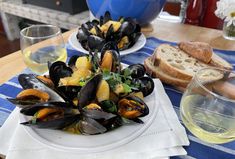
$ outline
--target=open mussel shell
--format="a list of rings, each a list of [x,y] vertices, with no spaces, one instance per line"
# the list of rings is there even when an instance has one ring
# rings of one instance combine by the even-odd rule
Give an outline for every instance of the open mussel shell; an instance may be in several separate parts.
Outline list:
[[[134,119],[136,118],[145,116],[149,114],[149,109],[148,107],[143,100],[138,97],[134,96],[128,96],[126,97],[121,99],[118,103],[118,114],[123,117],[129,119]]]
[[[127,35],[127,36],[131,34],[135,31],[135,24],[128,22],[129,21],[124,21],[119,29],[119,31],[118,31],[121,35],[120,36],[122,37]]]
[[[108,120],[112,118],[116,117],[116,115],[111,113],[105,112],[103,110],[89,109],[84,109],[82,113],[84,116],[94,119],[103,120]]]
[[[102,74],[98,74],[96,75],[87,82],[81,89],[78,95],[78,99],[79,103],[78,104],[80,108],[82,108],[89,104],[91,101],[95,99],[97,90],[100,83],[102,79]]]
[[[116,44],[112,42],[109,42],[105,44],[101,51],[101,57],[100,59],[102,64],[103,58],[104,58],[106,53],[108,52],[112,54],[112,64],[111,71],[114,72],[120,72],[121,70],[120,58],[120,54],[118,48]]]
[[[35,77],[35,75],[31,74],[21,74],[18,76],[18,80],[20,84],[23,88],[24,89],[28,89],[32,88],[33,89],[37,89],[44,92],[48,93],[50,97],[50,101],[57,101],[64,102],[64,100],[59,94]]]
[[[143,76],[145,77],[135,78],[132,80],[132,83],[134,83],[138,85],[139,92],[140,90],[143,94],[145,98],[147,96],[149,95],[153,92],[154,88],[154,83],[152,79],[153,78],[151,78],[147,76]]]
[[[71,57],[68,62],[68,66],[71,68],[74,68],[77,60],[80,56],[79,55],[75,55]]]
[[[56,61],[58,62],[54,62],[49,68],[49,74],[50,78],[56,87],[58,86],[60,79],[61,78],[68,77],[72,75],[73,71],[70,67],[68,67],[65,63],[61,61]]]
[[[54,119],[56,120],[44,121],[38,121],[35,123],[32,121],[31,120],[26,122],[20,123],[27,126],[39,128],[46,129],[62,129],[80,120],[80,115],[78,114],[69,114],[71,115],[66,115],[60,118]]]
[[[123,121],[122,117],[120,116],[116,116],[108,120],[105,120],[100,122],[102,126],[103,125],[108,131],[111,130],[115,129],[125,124]]]
[[[76,36],[80,43],[84,43],[85,42],[86,43],[87,42],[87,38],[88,38],[90,34],[89,30],[94,26],[91,26],[91,24],[87,22],[86,24],[82,24],[80,28],[79,27],[78,32]]]
[[[111,20],[112,20],[111,15],[109,11],[106,11],[104,16],[100,16],[100,26],[101,26],[107,22]]]
[[[146,70],[143,64],[134,64],[130,65],[126,68],[121,71],[121,74],[124,74],[126,69],[129,69],[130,73],[130,76],[133,78],[138,78],[142,77],[146,74]]]
[[[20,110],[20,114],[21,113],[28,116],[32,116],[40,110],[44,108],[50,108],[61,109],[63,110],[65,114],[74,113],[73,109],[77,109],[74,106],[69,103],[63,102],[46,102],[44,103],[38,103],[34,105],[32,105],[28,107],[26,107]]]
[[[8,98],[7,100],[11,102],[11,103],[16,105],[17,107],[22,108],[30,106],[36,104],[40,102],[39,100],[26,100],[22,99]]]
[[[79,121],[79,130],[82,134],[89,135],[101,134],[106,132],[108,130],[105,127],[95,120],[91,118],[85,117],[83,119]]]
[[[71,124],[76,121],[80,120],[80,113],[72,106],[68,103],[60,102],[49,102],[45,103],[40,103],[21,109],[21,113],[28,116],[33,116],[32,120],[30,120],[26,122],[21,123],[21,124],[34,127],[41,128],[60,129],[65,127]]]
[[[80,86],[74,86],[70,85],[72,86],[61,86],[57,87],[57,89],[61,96],[65,99],[69,101],[72,101],[76,96],[77,98],[77,96],[80,91],[82,87]]]
[[[87,47],[89,48],[84,48],[88,50],[90,49],[92,51],[101,51],[101,50],[103,47],[105,43],[105,40],[102,38],[98,36],[94,35],[90,35],[87,40]],[[86,47],[85,45],[84,47]]]

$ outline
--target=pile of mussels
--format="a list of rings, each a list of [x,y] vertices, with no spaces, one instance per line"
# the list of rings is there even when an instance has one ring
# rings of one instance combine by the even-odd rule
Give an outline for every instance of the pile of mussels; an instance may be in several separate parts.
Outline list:
[[[124,50],[129,48],[133,46],[139,38],[141,34],[141,27],[131,18],[126,18],[120,17],[118,21],[113,21],[109,12],[106,12],[104,16],[101,16],[99,21],[97,20],[89,21],[81,25],[82,26],[78,29],[77,38],[80,43],[84,49],[89,50],[95,51],[96,50],[100,52],[105,43],[112,41],[113,42],[118,46],[119,50]]]
[[[49,64],[49,75],[45,76],[40,76],[32,74],[20,74],[18,79],[23,89],[14,99],[8,99],[14,104],[21,108],[20,112],[27,116],[32,116],[30,120],[21,124],[33,127],[40,128],[57,129],[69,131],[73,133],[89,134],[90,135],[104,133],[119,127],[127,123],[144,123],[140,118],[149,114],[149,108],[142,99],[152,93],[154,87],[154,83],[152,79],[144,74],[147,72],[142,64],[133,64],[123,70],[120,63],[120,56],[117,46],[111,43],[106,43],[102,49],[101,56],[91,52],[87,55],[71,57],[67,65],[66,63],[59,61]]]

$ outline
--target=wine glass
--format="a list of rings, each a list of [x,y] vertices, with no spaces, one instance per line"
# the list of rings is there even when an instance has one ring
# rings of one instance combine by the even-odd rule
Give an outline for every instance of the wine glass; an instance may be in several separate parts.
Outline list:
[[[202,140],[206,142],[219,144],[224,143],[235,140],[235,72],[228,70],[221,69],[217,68],[205,68],[198,71],[191,81],[183,95],[181,100],[180,109],[181,117],[185,126],[196,136]]]
[[[62,61],[65,62],[67,58],[67,54],[63,38],[59,27],[51,25],[33,25],[31,26],[23,29],[20,33],[20,43],[24,61],[28,68],[32,70],[33,72],[38,74],[42,74],[48,71],[48,62]]]

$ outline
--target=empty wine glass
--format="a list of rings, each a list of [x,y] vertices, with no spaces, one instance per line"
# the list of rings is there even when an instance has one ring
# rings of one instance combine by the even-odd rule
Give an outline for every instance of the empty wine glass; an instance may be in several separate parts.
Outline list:
[[[24,61],[28,68],[32,70],[33,72],[38,74],[42,74],[48,71],[48,62],[62,61],[65,62],[67,58],[67,54],[63,38],[59,27],[51,25],[33,25],[31,26],[23,29],[20,33],[20,43]]]

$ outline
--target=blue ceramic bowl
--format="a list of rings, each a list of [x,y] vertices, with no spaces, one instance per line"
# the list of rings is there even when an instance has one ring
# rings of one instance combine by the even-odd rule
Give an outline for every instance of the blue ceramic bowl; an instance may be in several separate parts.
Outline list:
[[[146,24],[150,22],[157,17],[160,12],[165,4],[166,0],[87,0],[88,7],[95,17],[98,18],[102,15],[108,10],[111,14],[112,18],[116,20],[121,16],[127,17],[131,17],[135,19],[141,24]]]

